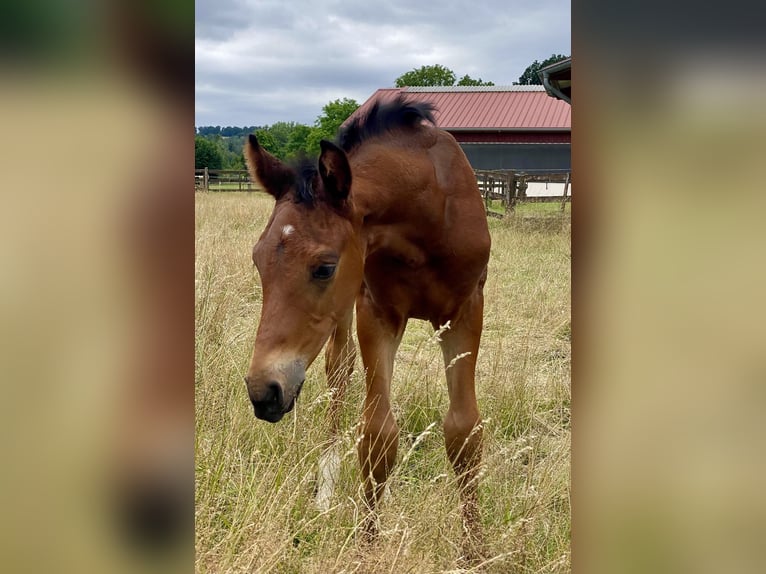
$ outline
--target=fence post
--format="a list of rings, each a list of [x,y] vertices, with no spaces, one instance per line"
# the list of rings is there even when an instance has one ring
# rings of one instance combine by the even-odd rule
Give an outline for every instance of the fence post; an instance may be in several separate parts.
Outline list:
[[[506,216],[512,215],[515,211],[516,199],[516,172],[512,171],[506,175],[505,182],[506,189],[505,192],[505,200]]]
[[[517,184],[517,196],[518,200],[522,200],[526,199],[527,195],[526,196],[526,191],[528,188],[527,177],[526,173],[519,176]]]
[[[205,191],[209,191],[209,178],[208,167],[204,167],[203,186],[203,187]]]
[[[566,200],[568,192],[568,189],[570,181],[570,173],[567,173],[567,175],[565,183],[561,206],[561,212],[563,213],[565,210]]]
[[[491,203],[491,195],[489,187],[487,183],[486,176],[483,172],[475,171],[475,176],[477,180],[477,185],[482,196],[484,200],[485,206],[485,211],[489,212]]]

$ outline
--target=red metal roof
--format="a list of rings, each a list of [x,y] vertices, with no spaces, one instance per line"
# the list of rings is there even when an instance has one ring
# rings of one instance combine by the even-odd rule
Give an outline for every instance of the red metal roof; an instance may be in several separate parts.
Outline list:
[[[376,99],[386,103],[401,94],[414,101],[429,101],[436,106],[435,117],[437,126],[449,131],[571,131],[571,106],[567,103],[549,96],[542,86],[453,86],[449,87],[418,87],[378,89],[349,119],[366,113]]]

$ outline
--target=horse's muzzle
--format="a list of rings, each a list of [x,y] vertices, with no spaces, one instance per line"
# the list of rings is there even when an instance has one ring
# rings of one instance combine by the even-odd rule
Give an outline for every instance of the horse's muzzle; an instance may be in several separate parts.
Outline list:
[[[305,372],[301,365],[292,365],[288,368],[278,373],[284,377],[274,377],[258,384],[249,376],[245,378],[249,394],[253,407],[255,416],[259,419],[274,423],[278,422],[284,415],[292,410],[299,395],[305,378]]]

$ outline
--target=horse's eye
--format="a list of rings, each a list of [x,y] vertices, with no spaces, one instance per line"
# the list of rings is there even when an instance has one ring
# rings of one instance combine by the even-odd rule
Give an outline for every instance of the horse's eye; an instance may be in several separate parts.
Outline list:
[[[315,268],[312,272],[312,278],[319,280],[327,280],[331,278],[334,274],[336,269],[336,264],[322,264]]]

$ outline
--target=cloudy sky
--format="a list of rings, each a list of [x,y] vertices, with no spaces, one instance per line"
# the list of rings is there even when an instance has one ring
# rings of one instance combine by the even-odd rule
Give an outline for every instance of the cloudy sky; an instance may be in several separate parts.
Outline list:
[[[541,61],[553,54],[571,54],[570,0],[207,0],[196,0],[196,125],[269,125],[282,120],[312,125],[326,103],[341,98],[352,98],[361,104],[379,88],[392,87],[396,78],[419,66],[440,64],[452,70],[458,78],[465,74],[501,85],[511,85],[535,59]]]

